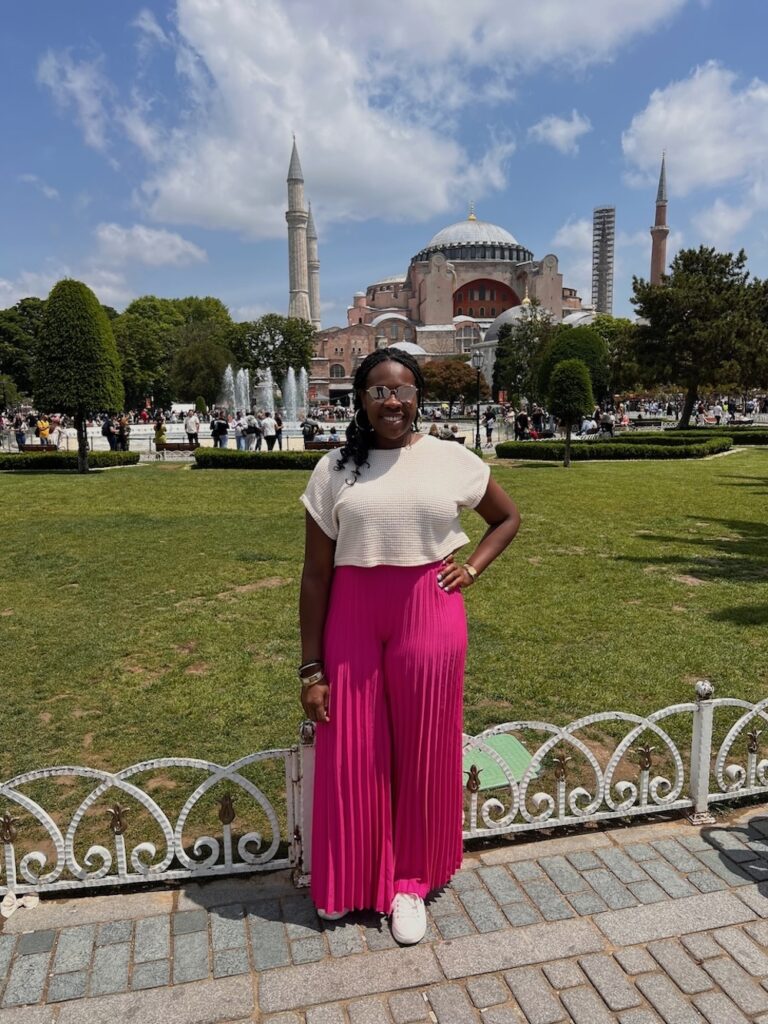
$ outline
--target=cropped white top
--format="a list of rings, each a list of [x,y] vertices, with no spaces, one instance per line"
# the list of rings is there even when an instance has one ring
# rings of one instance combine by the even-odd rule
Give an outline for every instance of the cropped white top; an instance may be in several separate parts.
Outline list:
[[[334,564],[367,567],[379,565],[414,566],[438,561],[467,542],[468,538],[461,528],[459,514],[462,507],[474,508],[484,497],[491,470],[479,457],[459,444],[424,435],[410,446],[394,449],[372,449],[368,456],[369,465],[360,466],[360,477],[354,477],[354,464],[350,458],[342,470],[336,469],[340,451],[330,451],[318,462],[300,500],[327,536],[336,541]]]

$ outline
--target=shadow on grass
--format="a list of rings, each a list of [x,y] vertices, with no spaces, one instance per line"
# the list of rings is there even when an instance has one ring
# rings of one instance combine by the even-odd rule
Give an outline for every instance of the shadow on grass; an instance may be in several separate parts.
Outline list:
[[[768,604],[762,605],[745,605],[722,609],[709,613],[709,617],[714,621],[724,622],[744,626],[768,625]]]

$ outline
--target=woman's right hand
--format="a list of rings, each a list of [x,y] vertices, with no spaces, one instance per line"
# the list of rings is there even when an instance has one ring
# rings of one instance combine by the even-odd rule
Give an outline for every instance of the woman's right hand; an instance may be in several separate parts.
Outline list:
[[[308,719],[315,722],[326,723],[330,721],[328,710],[329,686],[327,682],[320,682],[313,685],[301,688],[301,704]]]

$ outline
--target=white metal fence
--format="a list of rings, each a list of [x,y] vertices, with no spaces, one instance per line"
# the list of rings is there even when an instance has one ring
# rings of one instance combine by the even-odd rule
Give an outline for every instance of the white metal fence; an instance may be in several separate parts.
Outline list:
[[[114,773],[83,767],[61,766],[25,773],[0,785],[0,894],[69,890],[229,875],[292,867],[298,885],[307,882],[310,872],[312,797],[314,774],[314,726],[304,723],[298,745],[251,754],[226,766],[184,757],[146,761]],[[540,721],[513,721],[464,738],[466,840],[687,809],[695,824],[711,820],[710,806],[725,799],[768,794],[768,758],[760,757],[760,738],[768,718],[768,698],[756,704],[733,698],[714,699],[711,684],[700,681],[695,701],[666,707],[646,717],[619,712],[601,712],[560,727]],[[62,781],[85,789],[65,821],[44,809],[46,798],[59,805]],[[499,751],[495,737],[520,736],[524,758],[513,766]],[[185,776],[181,784],[168,780],[174,770]],[[489,769],[496,774],[490,786],[482,778]],[[264,792],[281,792],[279,805]],[[715,749],[714,732],[723,737]]]

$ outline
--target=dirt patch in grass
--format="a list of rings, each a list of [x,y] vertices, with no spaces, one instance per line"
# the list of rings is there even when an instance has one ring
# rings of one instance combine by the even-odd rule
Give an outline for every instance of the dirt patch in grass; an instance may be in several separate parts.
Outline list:
[[[183,654],[190,654],[197,648],[197,641],[189,641],[185,643],[174,645],[173,650],[178,653]]]
[[[92,746],[94,737],[94,733],[90,732],[84,735],[82,739],[81,745],[83,749],[90,749]]]
[[[672,611],[678,613],[684,613],[689,610],[684,606],[676,605],[672,605]]]
[[[539,556],[528,557],[527,561],[531,564],[534,565],[540,565],[542,562],[542,558]]]
[[[178,786],[178,782],[165,774],[159,774],[148,781],[143,788],[148,792],[175,790]]]
[[[672,576],[672,579],[677,582],[690,586],[698,586],[706,583],[706,581],[694,576],[682,574],[684,575],[676,575]]]
[[[47,711],[41,711],[38,717],[40,721],[44,724],[49,724],[52,719],[52,714]]]
[[[190,665],[185,669],[185,674],[199,676],[206,674],[210,669],[210,665],[205,662],[197,662]]]
[[[7,608],[6,609],[0,610],[0,616],[4,617],[13,615],[14,613],[13,609]]]

